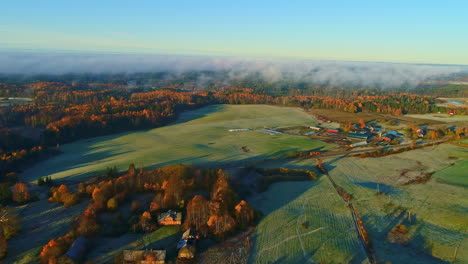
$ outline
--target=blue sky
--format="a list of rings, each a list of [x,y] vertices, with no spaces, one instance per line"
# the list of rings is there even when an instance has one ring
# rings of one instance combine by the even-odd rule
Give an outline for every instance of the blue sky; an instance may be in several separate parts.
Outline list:
[[[340,0],[306,1],[247,1],[243,0],[231,1],[176,1],[157,1],[82,0],[78,1],[48,0],[15,0],[0,2],[0,51],[14,51],[23,50],[46,51],[108,52],[221,55],[245,57],[326,59],[339,60],[464,64],[468,64],[468,1],[418,1],[358,1]]]

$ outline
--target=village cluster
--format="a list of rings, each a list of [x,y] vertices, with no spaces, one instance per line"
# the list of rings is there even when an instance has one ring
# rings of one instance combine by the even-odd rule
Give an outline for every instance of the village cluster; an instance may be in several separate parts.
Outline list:
[[[405,140],[402,133],[392,130],[386,131],[379,125],[373,123],[369,123],[362,127],[358,124],[352,124],[350,131],[345,131],[340,128],[334,128],[318,126],[303,126],[301,135],[308,136],[314,139],[326,141],[332,141],[346,147],[351,148],[368,145],[372,143],[377,146],[384,146],[390,144],[397,144],[401,143]],[[276,129],[270,128],[262,128],[255,131],[265,133],[269,135],[275,135],[287,133],[290,128],[280,128]],[[227,131],[232,132],[254,131],[251,128],[234,128]],[[418,137],[423,137],[427,133],[425,129],[421,128],[417,130]],[[328,119],[325,123],[332,123]]]

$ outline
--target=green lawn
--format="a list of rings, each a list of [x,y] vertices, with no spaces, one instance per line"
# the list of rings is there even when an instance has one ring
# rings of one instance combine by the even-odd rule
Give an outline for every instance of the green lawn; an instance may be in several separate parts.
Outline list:
[[[127,169],[132,162],[138,167],[154,167],[177,163],[208,165],[224,164],[244,160],[268,158],[281,155],[285,152],[293,150],[307,150],[332,146],[319,141],[313,141],[304,137],[281,134],[272,136],[255,130],[269,127],[308,125],[316,124],[315,120],[299,108],[279,107],[263,105],[215,105],[184,113],[176,123],[167,126],[146,131],[135,132],[83,140],[61,146],[62,154],[40,163],[24,172],[21,176],[24,180],[34,181],[41,176],[50,176],[54,179],[60,179],[84,176],[104,171],[107,166],[116,166],[121,170]],[[250,128],[254,130],[242,132],[228,132],[233,128]],[[250,152],[243,152],[241,146],[247,146]]]

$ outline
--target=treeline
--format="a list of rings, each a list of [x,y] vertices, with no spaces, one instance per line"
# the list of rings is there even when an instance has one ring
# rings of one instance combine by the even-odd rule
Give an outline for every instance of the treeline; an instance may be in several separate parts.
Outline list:
[[[7,129],[0,129],[0,182],[6,182],[13,183],[17,181],[16,174],[18,172],[27,165],[46,158],[51,155],[58,153],[57,149],[45,148],[38,144],[35,144],[33,140],[24,137]]]
[[[435,97],[368,89],[350,90],[336,89],[336,96],[329,95],[329,86],[322,91],[319,87],[311,88],[309,95],[299,92],[286,96],[265,93],[258,89],[259,84],[254,82],[245,83],[241,82],[227,85],[214,84],[204,91],[172,89],[174,82],[163,89],[144,91],[140,89],[125,89],[123,75],[115,82],[107,84],[89,77],[89,82],[44,82],[1,84],[6,90],[22,93],[21,96],[34,95],[34,104],[0,108],[0,127],[7,128],[17,127],[42,129],[41,141],[32,143],[9,132],[4,132],[0,138],[0,149],[10,160],[14,153],[29,151],[34,147],[41,146],[43,150],[49,147],[81,139],[134,130],[147,129],[162,126],[174,121],[181,112],[212,104],[267,104],[283,106],[295,106],[305,108],[320,108],[351,112],[372,112],[396,114],[438,112],[448,112],[450,109],[436,106]],[[467,113],[468,109],[459,108],[457,114]],[[240,86],[248,84],[252,86]]]
[[[35,104],[4,109],[0,113],[0,123],[5,127],[19,126],[36,127],[41,127],[46,129],[45,143],[60,143],[87,137],[87,130],[92,129],[96,132],[103,134],[115,133],[124,130],[139,129],[158,126],[173,120],[182,111],[211,104],[266,104],[312,108],[333,109],[350,112],[371,112],[396,114],[438,112],[449,112],[447,108],[437,106],[434,97],[428,96],[422,96],[406,93],[399,93],[367,91],[348,91],[343,93],[347,95],[344,99],[337,96],[305,95],[277,96],[264,93],[259,93],[254,89],[229,85],[214,90],[189,92],[168,89],[145,92],[140,92],[133,90],[114,88],[107,88],[102,86],[74,85],[52,82],[42,82],[27,85],[33,90]],[[459,113],[467,110],[459,109]]]

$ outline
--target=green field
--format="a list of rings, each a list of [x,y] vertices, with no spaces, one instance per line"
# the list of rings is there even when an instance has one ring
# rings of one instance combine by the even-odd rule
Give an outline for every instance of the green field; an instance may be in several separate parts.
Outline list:
[[[276,127],[306,125],[313,125],[317,123],[313,117],[305,113],[299,108],[279,107],[263,105],[215,105],[182,114],[177,122],[167,126],[146,131],[128,133],[84,140],[61,146],[62,154],[40,163],[24,172],[21,176],[24,180],[34,181],[41,176],[50,176],[54,179],[60,179],[80,177],[94,174],[104,171],[107,166],[116,166],[121,170],[125,170],[132,163],[139,167],[156,167],[175,163],[209,165],[228,164],[234,162],[269,158],[279,156],[290,150],[307,150],[333,147],[320,141],[314,141],[304,137],[287,135],[270,135],[254,130],[266,127]],[[234,128],[249,128],[253,131],[231,132],[227,131]],[[241,146],[246,146],[250,152],[244,152]]]
[[[364,252],[360,245],[350,212],[345,203],[338,195],[328,180],[323,177],[317,181],[307,182],[286,182],[273,184],[268,191],[259,195],[250,201],[255,208],[259,208],[265,215],[255,230],[253,242],[253,246],[250,263],[368,263]],[[303,223],[307,223],[307,227],[303,227]]]
[[[457,168],[452,163],[466,162],[468,155],[467,149],[450,144],[444,144],[378,158],[338,158],[325,160],[325,165],[336,182],[355,197],[353,203],[370,235],[379,262],[406,263],[424,264],[429,263],[468,263],[468,192],[466,187],[452,185],[441,183],[435,178],[424,184],[400,185],[409,178],[424,172],[436,172],[433,177],[449,168]],[[294,197],[286,197],[292,187],[283,183],[278,183],[278,190],[268,190],[277,195],[264,195],[262,202],[254,204],[267,208],[270,203],[274,206],[280,198],[285,206],[271,212],[261,222],[257,231],[262,238],[262,232],[268,233],[268,228],[261,228],[268,223],[273,231],[293,220],[283,220],[284,209],[290,212],[298,212],[302,209]],[[323,207],[321,214],[314,216],[317,220],[337,213],[338,204],[333,205],[332,187],[328,190],[311,185],[302,187],[299,183],[295,188],[305,194],[315,194],[319,202],[318,208]],[[388,232],[398,223],[408,225],[412,240],[408,246],[402,246],[389,243],[386,238]],[[311,169],[316,161],[302,160],[303,161],[268,162],[261,166]],[[332,251],[336,258],[331,258],[324,263],[336,263],[349,259],[348,248],[344,246],[337,246]],[[280,252],[272,252],[273,256],[268,255],[267,260],[290,254],[297,257],[301,252],[285,246]],[[342,239],[351,239],[351,234],[335,234]],[[376,195],[377,190],[385,193],[385,195]],[[311,200],[307,205],[317,206]],[[458,247],[456,260],[452,259]],[[411,220],[407,217],[409,211],[412,215]],[[345,216],[341,221],[347,221]],[[408,172],[402,175],[403,170]]]
[[[449,157],[454,156],[466,159],[467,154],[463,149],[448,145],[440,145],[434,148],[426,148],[386,157],[372,159],[364,159],[348,158],[337,161],[331,166],[336,166],[330,173],[338,183],[357,198],[355,205],[362,215],[364,222],[375,241],[374,245],[378,259],[398,263],[405,263],[411,259],[416,259],[410,263],[443,263],[447,261],[453,262],[454,250],[459,247],[456,263],[466,263],[468,257],[466,253],[468,249],[468,229],[466,225],[468,218],[466,210],[468,206],[467,192],[466,188],[442,184],[433,179],[424,184],[399,185],[408,178],[423,172],[430,172],[444,170],[452,161]],[[411,245],[403,247],[391,244],[386,241],[386,234],[398,223],[407,224],[411,233]],[[387,194],[376,196],[377,189]],[[410,170],[405,174],[401,175],[404,170]],[[413,214],[411,218],[407,217],[409,213]]]
[[[454,165],[449,167],[434,174],[434,176],[439,182],[451,184],[455,185],[459,185],[464,187],[468,187],[468,160],[466,159],[461,161],[460,161],[455,164]]]

